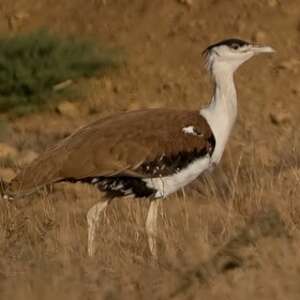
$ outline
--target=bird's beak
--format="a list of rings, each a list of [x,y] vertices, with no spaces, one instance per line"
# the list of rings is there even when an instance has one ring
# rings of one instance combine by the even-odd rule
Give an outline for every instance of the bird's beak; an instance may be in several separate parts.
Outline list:
[[[252,46],[252,51],[253,49],[254,54],[267,53],[272,53],[276,51],[271,47],[267,46]]]

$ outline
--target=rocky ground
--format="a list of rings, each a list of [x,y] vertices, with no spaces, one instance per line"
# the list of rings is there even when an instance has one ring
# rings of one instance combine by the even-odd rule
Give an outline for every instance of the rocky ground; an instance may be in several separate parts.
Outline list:
[[[65,100],[52,109],[18,118],[2,114],[0,141],[0,177],[9,181],[20,168],[31,161],[49,145],[68,135],[76,128],[94,119],[120,111],[157,107],[198,108],[208,103],[211,95],[211,85],[200,54],[209,44],[225,38],[236,37],[271,46],[277,50],[275,55],[258,57],[245,64],[236,75],[239,103],[239,117],[222,164],[211,178],[201,179],[186,190],[185,198],[181,193],[166,200],[160,218],[161,232],[160,259],[154,264],[149,255],[144,234],[144,220],[148,203],[144,201],[116,201],[106,214],[99,235],[99,250],[95,259],[86,258],[86,231],[85,212],[98,198],[97,192],[85,186],[62,185],[55,187],[52,194],[39,194],[13,205],[5,202],[0,203],[0,286],[3,299],[58,299],[68,297],[74,299],[164,299],[168,298],[185,299],[251,299],[255,297],[262,299],[299,299],[300,261],[298,257],[300,208],[299,203],[300,158],[299,153],[300,100],[300,3],[292,0],[266,0],[262,1],[180,0],[153,1],[141,0],[75,0],[62,2],[50,0],[23,0],[11,1],[1,0],[0,5],[0,33],[10,34],[46,27],[54,32],[91,37],[101,43],[122,49],[127,63],[117,71],[89,80],[83,84],[85,97]],[[265,211],[268,221],[275,211],[275,216],[270,222],[272,228],[280,227],[280,231],[258,230],[259,234],[250,237],[250,243],[240,243],[228,252],[227,245],[238,236],[239,228],[247,238],[253,224],[262,224],[255,218]],[[217,266],[209,269],[206,264],[215,265],[219,252],[226,262],[229,256],[229,269]],[[203,275],[208,268],[214,275]]]

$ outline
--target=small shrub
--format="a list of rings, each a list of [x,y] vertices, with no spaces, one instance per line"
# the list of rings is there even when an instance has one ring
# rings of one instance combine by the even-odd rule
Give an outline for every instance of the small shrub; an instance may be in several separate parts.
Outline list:
[[[65,91],[65,89],[55,89],[54,86],[62,82],[69,80],[75,80],[80,78],[93,76],[111,67],[115,67],[118,63],[116,51],[97,47],[90,41],[80,41],[73,38],[61,39],[43,29],[36,32],[28,34],[20,34],[11,38],[0,38],[0,111],[12,111],[26,113],[48,102],[49,100]]]

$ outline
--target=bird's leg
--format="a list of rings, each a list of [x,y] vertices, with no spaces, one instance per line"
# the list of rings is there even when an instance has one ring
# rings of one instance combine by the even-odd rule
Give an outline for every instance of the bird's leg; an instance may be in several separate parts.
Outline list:
[[[91,208],[89,210],[87,214],[88,232],[88,254],[89,256],[93,256],[95,252],[95,246],[94,242],[96,229],[97,229],[97,225],[99,220],[100,214],[106,207],[109,203],[109,200],[103,202],[99,202],[96,204]]]
[[[157,199],[151,201],[146,221],[146,232],[147,232],[149,248],[152,255],[156,258],[157,256],[157,243],[156,239],[157,235],[157,220],[158,210],[160,202],[161,201]]]

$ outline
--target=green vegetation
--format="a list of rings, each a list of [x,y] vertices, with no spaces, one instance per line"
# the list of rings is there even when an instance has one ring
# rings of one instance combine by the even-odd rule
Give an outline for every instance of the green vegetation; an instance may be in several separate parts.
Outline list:
[[[57,37],[45,30],[41,30],[28,34],[19,34],[10,38],[0,38],[0,112],[11,111],[21,114],[35,110],[63,93],[71,91],[72,85],[67,84],[79,78],[94,76],[110,68],[118,65],[117,53],[113,50],[100,48],[90,41],[84,41],[70,38],[65,39]]]

